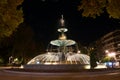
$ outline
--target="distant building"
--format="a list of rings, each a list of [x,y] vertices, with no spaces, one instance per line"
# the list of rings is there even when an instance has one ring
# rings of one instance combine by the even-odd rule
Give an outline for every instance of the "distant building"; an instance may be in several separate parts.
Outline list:
[[[116,56],[115,55],[116,59],[116,60],[120,61],[120,30],[115,30],[113,31],[108,33],[102,37],[97,41],[96,41],[98,45],[98,47],[102,53],[105,53],[106,50],[110,52],[115,52]]]

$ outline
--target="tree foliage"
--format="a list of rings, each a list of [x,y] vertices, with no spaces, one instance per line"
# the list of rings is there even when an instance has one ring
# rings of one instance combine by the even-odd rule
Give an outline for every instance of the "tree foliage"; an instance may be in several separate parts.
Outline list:
[[[106,11],[109,15],[109,17],[116,18],[116,19],[120,19],[120,4],[119,0],[82,0],[80,5],[78,6],[78,10],[82,10],[82,16],[87,17],[91,17],[96,18],[94,17],[99,16]]]
[[[97,65],[97,61],[98,61],[97,57],[97,53],[95,48],[94,48],[90,50],[90,65],[91,69],[94,69]]]
[[[25,23],[23,23],[19,25],[20,27],[16,29],[18,30],[14,33],[13,38],[13,45],[12,43],[13,47],[11,53],[11,55],[15,58],[23,57],[24,59],[25,60],[30,58],[31,56],[32,58],[36,50],[36,47],[34,39],[33,40],[34,35],[33,31],[29,25]]]
[[[9,36],[15,31],[19,24],[23,22],[23,14],[22,10],[19,5],[21,5],[23,1],[24,0],[0,0],[0,40],[4,37],[8,37]]]

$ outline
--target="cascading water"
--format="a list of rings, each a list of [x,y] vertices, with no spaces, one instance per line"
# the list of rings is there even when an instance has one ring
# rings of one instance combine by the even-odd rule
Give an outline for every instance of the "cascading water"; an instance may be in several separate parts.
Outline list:
[[[62,18],[60,20],[61,26],[58,30],[58,32],[59,32],[61,33],[59,39],[50,41],[50,44],[52,48],[50,50],[48,47],[48,52],[47,52],[43,54],[41,54],[35,57],[31,60],[27,63],[29,64],[89,64],[89,61],[90,59],[88,55],[82,54],[80,53],[77,47],[77,45],[75,41],[70,39],[67,39],[67,35],[66,37],[65,32],[69,31],[67,30],[69,29],[65,28],[63,16],[62,14]]]

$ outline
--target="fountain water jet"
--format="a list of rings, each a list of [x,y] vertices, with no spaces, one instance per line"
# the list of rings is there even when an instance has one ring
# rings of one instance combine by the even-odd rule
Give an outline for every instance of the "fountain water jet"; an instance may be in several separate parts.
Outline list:
[[[78,69],[84,68],[84,65],[89,65],[89,63],[90,59],[88,55],[82,54],[80,52],[77,46],[77,44],[74,40],[68,39],[67,40],[67,35],[66,37],[65,32],[69,31],[67,30],[69,29],[65,28],[63,16],[62,14],[62,17],[60,21],[61,22],[61,26],[58,30],[59,33],[60,31],[60,34],[59,39],[50,41],[50,46],[48,46],[52,48],[48,48],[48,51],[46,53],[42,54],[39,55],[35,57],[26,64],[28,65],[24,65],[24,68],[33,69],[33,68],[35,69],[50,70],[54,69],[55,70],[68,70],[68,69],[70,70],[74,68],[77,70]],[[47,67],[46,65],[47,63]]]

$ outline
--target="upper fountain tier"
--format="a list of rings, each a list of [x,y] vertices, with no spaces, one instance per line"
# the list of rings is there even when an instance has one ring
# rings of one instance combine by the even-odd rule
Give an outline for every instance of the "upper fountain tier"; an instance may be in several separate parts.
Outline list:
[[[69,29],[65,28],[65,22],[62,14],[61,18],[62,17],[60,20],[61,29],[60,27],[58,30],[58,32],[67,32],[68,30]]]
[[[58,40],[53,40],[49,43],[56,46],[70,46],[76,44],[76,42],[72,40],[67,40],[67,36],[65,34],[66,31],[67,33],[68,29],[66,28],[65,27],[64,21],[65,22],[63,18],[63,14],[62,17],[60,20],[61,27],[58,29],[58,33],[59,32],[62,34],[60,35]]]

